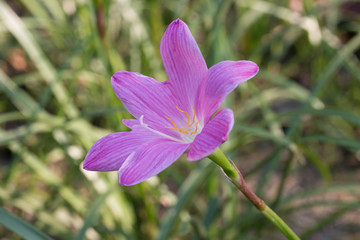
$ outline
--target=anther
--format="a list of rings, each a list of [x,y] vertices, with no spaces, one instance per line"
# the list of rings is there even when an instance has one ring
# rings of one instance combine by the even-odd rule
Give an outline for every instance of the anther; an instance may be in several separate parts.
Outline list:
[[[190,119],[188,113],[180,109],[176,106],[177,110],[181,112],[186,114],[187,118],[187,122],[186,125],[189,123]]]
[[[173,129],[179,131],[180,133],[184,133],[189,134],[189,133],[187,133],[191,130],[190,127],[194,124],[195,122],[195,130],[192,132],[190,134],[191,135],[196,133],[198,128],[198,123],[201,121],[196,122],[196,124],[195,121],[196,114],[194,106],[192,106],[194,112],[193,115],[192,121],[190,125],[189,126],[190,120],[190,118],[188,113],[182,110],[176,106],[177,110],[185,114],[187,118],[187,121],[186,126],[179,128],[177,126],[174,121],[170,118],[166,116],[164,117],[166,118],[171,121],[171,122],[173,125],[173,127],[166,127],[164,128]]]
[[[189,135],[191,135],[197,132],[198,124],[200,121],[200,119],[195,125],[195,130]]]

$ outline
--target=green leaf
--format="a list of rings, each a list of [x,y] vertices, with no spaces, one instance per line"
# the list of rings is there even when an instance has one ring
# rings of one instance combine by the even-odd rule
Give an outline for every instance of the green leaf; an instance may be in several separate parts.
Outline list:
[[[9,212],[4,209],[4,208],[0,207],[0,224],[1,224],[18,235],[24,238],[24,239],[33,240],[51,240],[51,238],[44,233],[39,230],[28,223],[22,220],[16,216]]]
[[[205,180],[206,176],[208,176],[211,171],[214,170],[214,166],[209,162],[205,162],[207,163],[201,165],[197,170],[193,171],[190,175],[182,185],[179,191],[178,195],[179,197],[176,205],[171,208],[163,219],[162,224],[161,222],[160,230],[156,239],[159,240],[166,240],[170,238],[171,232],[178,220],[179,216],[181,212],[186,206],[189,202],[191,198],[194,198],[195,192],[198,188]]]
[[[278,143],[286,144],[287,145],[291,144],[291,142],[285,137],[280,137],[273,134],[272,133],[261,128],[246,126],[238,124],[237,123],[234,127],[234,129],[244,132],[249,133],[253,135],[259,136],[259,137],[272,140]]]
[[[113,187],[105,193],[99,196],[89,208],[89,210],[86,216],[85,217],[84,222],[82,227],[75,238],[75,240],[81,240],[85,238],[85,234],[88,228],[94,223],[96,218],[98,214],[99,209],[103,206],[105,201],[110,194],[115,190],[115,187]]]
[[[323,135],[309,135],[304,137],[303,137],[299,140],[302,142],[325,142],[337,144],[337,145],[356,149],[356,150],[360,150],[360,142],[357,140],[350,139],[338,137]]]

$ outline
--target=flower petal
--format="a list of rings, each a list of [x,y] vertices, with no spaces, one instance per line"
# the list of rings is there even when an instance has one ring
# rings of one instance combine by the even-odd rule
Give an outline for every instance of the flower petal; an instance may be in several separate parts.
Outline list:
[[[208,124],[207,124],[199,135],[197,135],[194,141],[191,146],[187,156],[188,161],[194,161],[199,160],[209,155],[216,150],[217,147],[227,140],[228,133],[231,131],[234,122],[234,118],[232,110],[228,109],[221,109]]]
[[[257,74],[259,68],[256,64],[250,61],[224,61],[212,66],[209,70],[208,77],[205,82],[200,91],[197,104],[197,108],[200,110],[199,115],[207,122],[210,118],[213,113],[218,109],[220,105],[226,96],[241,83],[250,79]]]
[[[127,127],[131,129],[136,128],[134,127],[139,126],[142,124],[138,121],[140,120],[134,119],[122,119],[123,124]]]
[[[179,158],[185,151],[188,148],[189,144],[180,144],[169,140],[163,139],[159,139],[159,140],[148,143],[144,145],[135,152],[128,157],[122,166],[119,170],[119,183],[125,186],[134,185],[138,183],[142,182],[151,177],[157,174],[162,171],[169,166]]]
[[[83,168],[87,170],[98,171],[117,171],[121,167],[123,163],[129,155],[143,145],[149,142],[156,141],[162,137],[158,135],[141,127],[139,127],[130,132],[119,132],[110,134],[102,138],[95,143],[88,152],[86,156],[84,161]]]
[[[172,118],[176,124],[186,116],[176,109],[177,101],[174,97],[169,89],[163,84],[152,78],[136,73],[123,71],[119,71],[112,76],[111,81],[112,86],[115,92],[126,108],[138,121],[142,115],[143,117],[143,121],[152,128],[173,137],[178,137],[178,132],[171,129],[165,128],[173,125],[165,116],[168,116]]]
[[[178,18],[169,25],[161,41],[160,50],[161,55],[166,72],[169,77],[169,80],[165,82],[177,98],[181,100],[181,104],[179,107],[186,111],[191,111],[191,106],[194,104],[199,84],[206,75],[207,71],[207,66],[198,46],[187,25]]]

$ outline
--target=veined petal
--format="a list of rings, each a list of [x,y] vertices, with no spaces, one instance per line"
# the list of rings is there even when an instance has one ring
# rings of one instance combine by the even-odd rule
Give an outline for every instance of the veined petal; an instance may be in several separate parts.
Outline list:
[[[171,129],[164,128],[172,125],[171,123],[165,116],[171,117],[175,122],[179,119],[183,119],[184,117],[182,113],[176,109],[177,104],[177,100],[166,86],[152,78],[136,73],[123,71],[119,71],[112,76],[111,81],[112,86],[116,94],[130,113],[137,119],[144,115],[143,121],[153,129],[164,133],[173,137],[178,137],[178,132]]]
[[[169,77],[169,80],[165,82],[177,98],[181,100],[180,108],[186,111],[191,111],[191,106],[194,105],[197,91],[200,83],[207,72],[207,66],[198,46],[187,25],[178,18],[169,25],[161,41],[160,50],[161,55],[166,72]]]
[[[162,137],[141,127],[139,127],[130,132],[119,132],[110,134],[102,138],[95,143],[88,152],[86,156],[84,161],[83,168],[87,170],[98,171],[117,171],[122,165],[128,156],[139,148],[146,143],[158,140]]]
[[[132,129],[137,126],[139,126],[142,124],[138,121],[140,120],[134,119],[122,119],[123,124],[127,127],[131,129]]]
[[[200,109],[200,116],[204,118],[206,122],[211,116],[219,107],[225,97],[241,83],[250,79],[256,75],[258,71],[258,66],[254,62],[248,61],[223,61],[213,66],[209,69],[208,76],[199,92],[199,95],[197,104],[197,108]]]
[[[227,137],[233,126],[234,122],[234,118],[232,110],[228,109],[221,109],[214,117],[204,128],[201,133],[197,136],[191,146],[186,158],[190,161],[194,161],[199,160],[209,155],[216,150],[217,147],[227,140]]]
[[[129,156],[119,170],[119,183],[125,186],[134,185],[138,183],[142,182],[151,177],[159,173],[168,167],[180,157],[185,151],[188,148],[189,144],[182,144],[174,142],[169,140],[164,139],[160,139],[143,145],[135,152]]]

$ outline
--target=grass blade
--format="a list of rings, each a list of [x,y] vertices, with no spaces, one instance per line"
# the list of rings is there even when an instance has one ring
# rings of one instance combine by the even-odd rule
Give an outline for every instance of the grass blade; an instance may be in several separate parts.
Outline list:
[[[25,239],[32,240],[49,240],[53,239],[51,238],[44,233],[39,230],[28,223],[22,220],[16,216],[9,212],[4,209],[4,208],[0,207],[0,224],[1,224],[12,231]]]

